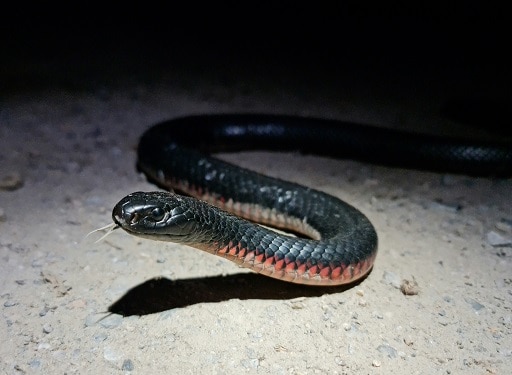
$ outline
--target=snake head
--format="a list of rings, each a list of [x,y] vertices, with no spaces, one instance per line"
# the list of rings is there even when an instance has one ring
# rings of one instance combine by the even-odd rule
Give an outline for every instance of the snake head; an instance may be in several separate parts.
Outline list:
[[[117,226],[134,235],[155,239],[176,242],[182,242],[193,231],[195,224],[193,215],[184,203],[185,198],[178,195],[166,192],[135,192],[123,198],[114,208],[112,213],[112,217]]]

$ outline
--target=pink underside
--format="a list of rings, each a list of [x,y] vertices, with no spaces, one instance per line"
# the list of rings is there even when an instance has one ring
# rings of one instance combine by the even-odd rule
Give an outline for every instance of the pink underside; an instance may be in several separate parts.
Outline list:
[[[214,243],[207,247],[205,244],[196,244],[195,247],[230,260],[244,267],[251,269],[256,272],[275,278],[296,283],[314,285],[336,285],[347,284],[363,277],[371,270],[375,258],[375,254],[368,258],[358,263],[342,267],[323,266],[315,265],[308,265],[307,263],[287,262],[283,259],[278,260],[274,257],[265,258],[264,253],[255,256],[255,251],[247,251],[247,249],[238,247],[234,244],[217,250]]]
[[[275,278],[295,283],[313,285],[338,285],[350,283],[365,276],[372,268],[376,254],[375,252],[369,257],[357,263],[344,266],[330,266],[308,265],[307,263],[287,262],[282,259],[278,260],[274,257],[265,258],[263,248],[259,256],[255,256],[255,251],[249,251],[238,244],[230,243],[227,247],[219,248],[214,244],[207,245],[200,243],[192,246],[197,248],[226,258],[244,267],[249,268],[256,272]],[[186,192],[190,195],[244,218],[258,223],[303,234],[316,240],[320,239],[319,233],[305,222],[266,210],[263,210],[255,205],[241,204],[214,196],[185,182],[167,181],[170,187]]]

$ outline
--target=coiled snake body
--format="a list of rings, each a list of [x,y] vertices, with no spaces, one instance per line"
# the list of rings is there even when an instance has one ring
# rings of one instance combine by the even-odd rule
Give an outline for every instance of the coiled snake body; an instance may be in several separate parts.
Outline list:
[[[292,282],[316,285],[332,285],[349,283],[366,275],[372,267],[377,251],[377,233],[367,217],[355,208],[337,198],[313,189],[253,172],[208,156],[210,152],[256,149],[279,150],[296,150],[323,155],[354,158],[399,166],[480,174],[509,174],[512,170],[512,151],[507,145],[483,144],[425,136],[417,136],[394,131],[334,121],[293,117],[256,115],[187,116],[151,127],[142,137],[138,149],[138,167],[148,178],[164,188],[184,192],[192,198],[166,192],[136,192],[122,199],[115,207],[112,214],[114,222],[129,233],[146,238],[181,243],[222,256],[265,275]],[[283,235],[254,224],[248,220],[296,232],[310,238]]]

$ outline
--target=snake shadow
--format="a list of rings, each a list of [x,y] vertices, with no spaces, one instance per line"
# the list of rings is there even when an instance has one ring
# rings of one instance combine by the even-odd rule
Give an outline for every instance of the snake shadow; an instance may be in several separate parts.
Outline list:
[[[135,315],[140,316],[188,306],[200,303],[212,303],[226,301],[232,299],[246,300],[251,299],[274,300],[284,300],[302,297],[316,297],[328,294],[339,293],[358,285],[362,280],[346,285],[328,287],[308,286],[281,281],[253,273],[243,273],[234,275],[194,278],[190,279],[172,280],[165,278],[155,278],[147,281],[133,288],[108,308],[108,312],[121,315],[125,317]]]

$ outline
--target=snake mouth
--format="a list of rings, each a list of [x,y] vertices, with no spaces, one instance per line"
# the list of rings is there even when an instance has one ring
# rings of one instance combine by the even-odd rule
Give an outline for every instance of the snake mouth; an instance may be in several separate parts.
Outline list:
[[[126,212],[121,205],[117,205],[114,210],[112,216],[114,222],[116,226],[116,228],[120,228],[131,233],[137,234],[142,232],[143,233],[147,227],[144,223],[145,216],[138,212]]]
[[[128,229],[132,226],[133,226],[137,225],[140,221],[141,214],[137,213],[128,213],[122,214],[120,215],[114,212],[113,216],[113,220],[117,226],[122,228],[124,229]]]
[[[114,208],[112,214],[112,218],[114,222],[117,226],[122,228],[125,229],[129,228],[130,225],[134,223],[134,219],[139,219],[135,216],[137,215],[127,213],[125,209],[124,210],[124,205],[122,201],[121,200]]]
[[[126,229],[128,226],[126,222],[123,217],[115,214],[113,216],[113,220],[116,226],[116,228],[121,228]]]

